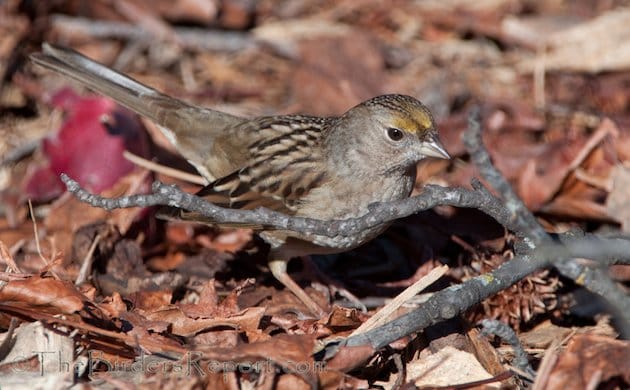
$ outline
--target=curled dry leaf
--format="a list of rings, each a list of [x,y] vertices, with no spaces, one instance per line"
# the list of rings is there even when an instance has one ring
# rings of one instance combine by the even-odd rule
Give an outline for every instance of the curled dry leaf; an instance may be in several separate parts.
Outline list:
[[[559,389],[564,388],[600,388],[596,385],[602,384],[617,376],[621,382],[615,381],[620,388],[626,388],[630,383],[630,343],[626,340],[616,340],[609,337],[590,335],[577,335],[572,338],[567,347],[560,355],[556,364],[549,376],[545,388]]]
[[[241,311],[238,304],[238,298],[244,288],[253,284],[253,279],[247,279],[231,291],[223,300],[219,301],[215,286],[215,279],[210,279],[203,287],[200,292],[198,301],[193,304],[178,304],[178,306],[184,314],[191,318],[228,318],[234,315],[238,315]]]
[[[142,313],[147,319],[170,323],[172,327],[172,333],[180,336],[189,337],[203,331],[218,327],[226,327],[246,331],[256,331],[265,311],[265,308],[259,307],[248,308],[236,314],[226,317],[204,318],[197,319],[189,317],[179,308],[172,306],[152,312]]]
[[[610,165],[605,160],[605,153],[596,154],[607,139],[617,139],[619,135],[619,130],[615,123],[609,119],[604,119],[593,134],[587,139],[581,137],[570,143],[562,140],[546,145],[550,147],[545,153],[533,158],[529,161],[519,179],[519,192],[530,209],[539,210],[556,198],[568,194],[579,182],[574,180],[576,169],[587,164],[598,166],[599,171]],[[580,198],[575,203],[582,203],[587,200],[582,198],[589,188],[582,188],[573,191],[572,197]],[[596,157],[590,161],[589,157]]]
[[[127,312],[127,307],[125,303],[119,293],[116,292],[110,297],[105,298],[102,302],[98,304],[98,307],[111,318],[120,318],[122,313]]]
[[[551,199],[556,192],[571,169],[570,164],[573,159],[579,152],[585,143],[584,139],[573,142],[559,141],[545,145],[544,152],[528,161],[518,179],[518,184],[519,194],[527,206],[533,210],[538,210],[547,202]],[[548,156],[543,159],[542,156]]]
[[[349,331],[355,329],[361,325],[365,320],[366,315],[363,315],[359,310],[339,307],[335,306],[330,314],[319,321],[322,322],[329,328],[339,331]]]
[[[191,304],[182,304],[178,305],[184,314],[191,318],[207,318],[220,317],[217,312],[218,302],[218,298],[214,282],[214,279],[210,279],[203,287],[199,294],[199,299],[197,303]],[[230,313],[223,313],[226,314],[234,314],[235,310]]]
[[[72,283],[48,277],[34,276],[25,280],[14,280],[7,283],[0,291],[0,300],[6,304],[15,303],[52,309],[61,313],[70,314],[78,311],[82,309],[87,301],[86,297],[78,291]]]

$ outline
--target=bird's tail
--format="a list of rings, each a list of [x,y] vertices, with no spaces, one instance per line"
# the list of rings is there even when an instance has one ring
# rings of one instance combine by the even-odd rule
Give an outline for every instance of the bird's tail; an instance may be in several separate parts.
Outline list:
[[[42,47],[42,52],[32,54],[31,59],[37,64],[53,70],[71,78],[98,92],[110,97],[125,106],[155,121],[161,125],[167,125],[161,117],[161,111],[159,105],[155,105],[155,101],[162,101],[167,96],[133,79],[94,61],[71,49],[44,43]],[[176,101],[177,105],[186,105],[180,101]]]
[[[239,123],[243,119],[221,112],[192,105],[166,95],[135,80],[86,57],[71,49],[44,43],[41,52],[32,54],[30,58],[37,64],[65,75],[83,84],[89,88],[105,95],[136,112],[156,122],[167,137],[188,160],[199,169],[205,165],[205,160],[214,140],[213,135],[225,128]]]

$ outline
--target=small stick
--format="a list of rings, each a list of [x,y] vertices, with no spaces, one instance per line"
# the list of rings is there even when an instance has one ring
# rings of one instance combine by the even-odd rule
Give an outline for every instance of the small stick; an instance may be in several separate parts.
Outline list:
[[[201,176],[192,174],[176,169],[165,166],[143,158],[130,152],[125,150],[123,153],[124,158],[139,166],[158,173],[195,184],[202,185],[207,185],[208,181]]]
[[[446,264],[442,266],[434,269],[426,275],[403,291],[356,329],[355,329],[349,337],[364,333],[372,329],[380,326],[386,322],[392,313],[393,313],[406,302],[433,283],[445,274],[449,268]]]
[[[83,260],[79,274],[75,282],[76,286],[83,284],[87,280],[88,274],[92,268],[93,260],[93,256],[96,248],[101,239],[102,238],[100,234],[97,234],[94,239],[87,252]]]

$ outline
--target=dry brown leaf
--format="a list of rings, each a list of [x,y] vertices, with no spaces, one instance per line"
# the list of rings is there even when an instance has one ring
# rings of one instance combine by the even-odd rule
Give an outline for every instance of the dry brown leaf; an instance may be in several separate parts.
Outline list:
[[[214,330],[200,333],[189,339],[190,344],[209,346],[214,346],[224,348],[236,347],[241,342],[242,338],[241,332],[230,329],[224,330]],[[248,337],[248,342],[256,342]]]
[[[25,280],[17,280],[9,281],[0,291],[0,301],[6,304],[13,303],[22,303],[32,307],[34,306],[55,309],[62,313],[70,314],[81,310],[87,302],[87,298],[77,290],[77,289],[72,283],[48,277],[44,277],[37,275]]]
[[[71,253],[72,237],[77,230],[84,226],[107,220],[114,224],[123,235],[134,220],[146,212],[145,208],[137,208],[118,209],[111,212],[83,203],[67,192],[55,201],[51,206],[50,210],[44,222],[44,226],[48,229],[49,235],[53,237],[60,247],[58,249],[68,257]],[[150,185],[147,171],[143,169],[136,169],[124,177],[112,188],[103,192],[102,196],[111,197],[149,192]]]
[[[10,252],[9,248],[6,246],[2,240],[0,240],[0,262],[4,263],[12,272],[21,273],[20,267],[16,264],[14,259]]]
[[[218,363],[218,368],[222,367],[221,361],[233,366],[241,362],[261,362],[264,368],[271,368],[275,365],[281,368],[284,372],[297,374],[311,386],[315,386],[317,382],[317,374],[324,370],[324,366],[315,362],[312,356],[315,345],[315,335],[292,335],[280,334],[268,340],[256,343],[242,344],[235,348],[199,348],[205,359]]]
[[[235,253],[242,249],[247,243],[251,241],[254,232],[250,229],[226,229],[210,239],[208,235],[200,235],[195,238],[195,241],[206,248],[220,252],[228,252]]]
[[[545,349],[550,347],[552,343],[565,339],[572,331],[570,328],[566,328],[555,325],[549,321],[545,321],[537,326],[533,329],[523,333],[519,334],[519,338],[523,345],[530,348],[538,348]]]
[[[228,327],[240,330],[253,329],[257,329],[258,325],[264,314],[265,308],[259,307],[248,308],[240,312],[228,317],[222,317],[195,319],[188,316],[178,307],[173,306],[148,313],[144,312],[142,314],[148,319],[165,322],[171,324],[173,334],[188,337],[193,336],[197,333],[217,327]]]
[[[156,273],[138,277],[133,275],[126,278],[120,278],[107,274],[97,274],[97,282],[102,294],[110,295],[117,291],[122,295],[126,296],[137,292],[146,290],[151,291],[174,290],[181,286],[185,283],[185,277],[178,273],[168,272]]]
[[[196,22],[203,25],[207,25],[216,19],[218,11],[218,6],[217,1],[199,0],[181,0],[175,1],[169,0],[151,1],[151,7],[157,9],[161,16],[168,20],[173,21]]]
[[[570,169],[570,164],[574,157],[582,148],[585,141],[580,142],[578,141],[569,143],[563,141],[545,145],[547,149],[544,154],[531,159],[525,166],[523,171],[518,179],[518,191],[523,200],[530,210],[536,211],[552,198],[559,188]]]
[[[373,356],[376,351],[369,344],[364,346],[350,347],[342,347],[332,359],[328,361],[326,367],[330,370],[334,370],[344,372],[348,372],[364,364],[369,358]]]
[[[235,311],[227,313],[223,313],[224,315],[218,315],[217,311],[218,301],[218,297],[216,292],[214,279],[210,279],[203,287],[199,294],[198,302],[193,304],[181,304],[177,305],[185,315],[191,318],[202,318],[225,317],[225,314],[229,315],[234,313]]]
[[[111,318],[120,318],[123,312],[127,312],[127,307],[119,293],[116,292],[110,297],[105,298],[103,301],[98,304],[98,307]]]
[[[130,301],[135,309],[138,309],[146,311],[151,311],[160,309],[169,306],[172,300],[173,292],[171,291],[138,291],[125,297]]]
[[[473,327],[468,333],[468,338],[474,350],[475,356],[484,369],[490,374],[494,376],[504,373],[507,369],[501,364],[501,360],[498,352],[491,344],[486,336],[481,334],[479,330]]]
[[[601,162],[605,159],[605,154],[601,152],[602,142],[610,137],[614,139],[619,138],[619,131],[615,123],[608,119],[603,119],[594,133],[586,141],[580,137],[568,143],[564,140],[557,141],[552,144],[548,144],[550,148],[546,152],[529,161],[519,179],[519,192],[528,207],[533,210],[539,210],[555,196],[565,196],[564,201],[570,203],[575,208],[582,206],[583,216],[595,218],[604,216],[602,208],[589,204],[589,200],[594,200],[598,197],[594,195],[587,197],[590,187],[585,183],[576,179],[574,173],[577,168],[585,164],[589,164],[601,170],[603,165],[609,164]],[[578,186],[571,193],[572,198],[577,196],[580,200],[569,200],[568,196],[572,186]],[[573,211],[571,215],[579,217],[581,215]],[[554,208],[561,208],[564,206],[556,204]],[[563,207],[567,210],[572,207]],[[544,209],[549,213],[551,210]]]
[[[625,382],[625,386],[618,382],[621,387],[630,386],[630,342],[623,340],[617,340],[607,337],[591,335],[575,335],[570,341],[566,348],[560,355],[546,383],[546,388],[558,389],[565,388],[595,388],[599,385],[614,377],[618,377]]]
[[[366,318],[361,312],[355,309],[351,309],[335,306],[330,314],[319,321],[321,323],[325,323],[326,326],[338,332],[350,331],[360,326]]]
[[[414,360],[407,365],[407,374],[410,380],[412,380],[416,386],[451,386],[471,382],[491,379],[492,377],[481,365],[476,359],[473,354],[450,347],[445,347],[436,353]],[[487,384],[488,388],[500,388],[499,383]]]
[[[135,335],[139,337],[139,340],[145,337],[150,337],[148,333],[160,333],[167,332],[171,324],[165,321],[155,320],[149,320],[147,319],[136,311],[132,312],[125,311],[120,313],[120,319],[128,322],[133,325],[133,328],[127,332],[130,335]]]
[[[606,211],[608,216],[620,223],[623,231],[629,234],[630,230],[630,167],[625,166],[622,164],[618,164],[613,170],[611,174],[612,188],[606,201]]]

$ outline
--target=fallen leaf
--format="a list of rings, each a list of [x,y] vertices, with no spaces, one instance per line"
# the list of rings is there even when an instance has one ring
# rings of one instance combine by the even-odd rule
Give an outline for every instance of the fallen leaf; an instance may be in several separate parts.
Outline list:
[[[414,360],[407,365],[407,373],[408,377],[415,385],[420,387],[427,386],[452,386],[477,381],[491,379],[492,377],[481,365],[476,359],[473,354],[450,347],[445,347],[436,353]],[[500,388],[499,383],[485,385],[491,388]]]
[[[39,201],[49,200],[63,192],[64,187],[59,178],[60,173],[66,173],[90,191],[99,193],[115,184],[121,177],[130,172],[134,166],[122,156],[124,150],[128,149],[134,153],[143,156],[147,153],[147,143],[145,134],[135,116],[131,112],[116,105],[112,100],[102,97],[81,97],[68,88],[55,93],[51,99],[52,105],[65,111],[66,116],[59,130],[52,136],[43,141],[42,150],[49,164],[34,172],[25,180],[24,189],[27,197]]]
[[[72,283],[60,280],[50,277],[44,277],[37,275],[24,280],[14,280],[10,281],[0,289],[0,299],[4,304],[15,303],[22,303],[32,307],[33,306],[42,307],[55,310],[61,313],[70,314],[81,310],[87,301],[86,297],[78,291]]]
[[[624,232],[629,233],[630,231],[630,168],[625,166],[622,164],[618,164],[613,170],[611,174],[612,189],[607,198],[606,203],[606,209],[607,215],[621,224],[621,227]]]
[[[257,329],[258,325],[266,309],[262,307],[256,307],[248,308],[240,312],[228,317],[203,318],[199,319],[188,317],[179,307],[172,306],[151,312],[141,312],[147,319],[165,322],[171,325],[173,334],[186,337],[190,337],[200,332],[219,327],[225,327],[237,329]]]
[[[64,382],[62,378],[67,376],[73,369],[77,370],[76,374],[80,375],[87,367],[87,356],[75,357],[75,344],[72,338],[61,332],[53,330],[38,321],[30,323],[26,322],[21,324],[15,331],[13,344],[9,352],[0,363],[0,372],[4,372],[2,382],[8,384],[19,378],[9,378],[12,376],[21,377],[21,383],[28,383],[29,374],[33,373],[42,378],[47,377],[49,381],[53,378],[57,379],[58,383]],[[32,364],[29,360],[35,357],[38,364]],[[69,380],[64,386],[72,386]]]
[[[323,363],[314,361],[312,354],[315,346],[315,335],[292,335],[280,334],[270,339],[260,342],[240,345],[235,348],[205,348],[200,346],[198,349],[203,355],[204,360],[208,360],[216,370],[235,371],[238,363],[259,363],[260,369],[275,370],[276,366],[280,368],[282,372],[296,374],[306,381],[309,386],[316,387],[317,379],[317,374],[325,369]]]
[[[561,353],[549,377],[545,388],[559,389],[564,388],[594,388],[614,377],[618,377],[626,384],[616,381],[621,388],[630,386],[630,343],[626,340],[617,340],[607,337],[592,335],[575,335],[569,342],[566,349]]]

